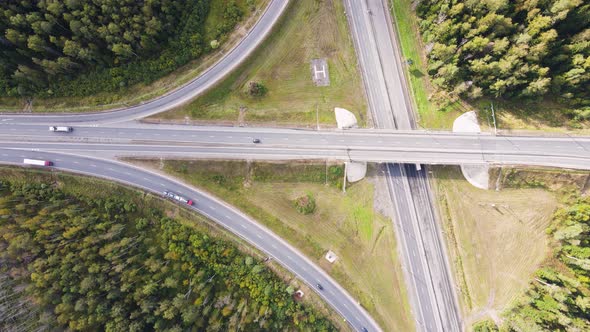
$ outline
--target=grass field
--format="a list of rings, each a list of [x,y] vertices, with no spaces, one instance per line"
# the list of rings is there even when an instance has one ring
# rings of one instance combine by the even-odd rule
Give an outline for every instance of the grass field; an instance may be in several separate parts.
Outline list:
[[[203,96],[193,102],[170,112],[154,116],[154,118],[169,120],[191,119],[209,121],[226,121],[236,124],[260,123],[291,124],[316,126],[316,109],[321,124],[335,127],[334,106],[343,107],[355,113],[360,125],[365,123],[366,106],[361,78],[356,65],[356,59],[352,42],[349,32],[343,6],[340,0],[299,0],[293,1],[278,26],[269,38],[240,68],[221,83]],[[317,87],[312,83],[310,60],[317,58],[327,58],[331,85],[327,87]],[[251,81],[261,82],[268,90],[265,97],[251,98],[243,91],[246,84]]]
[[[162,166],[159,161],[135,161],[135,162],[165,172],[203,189],[232,204],[262,223],[303,252],[328,272],[352,294],[377,320],[386,331],[407,331],[412,329],[413,323],[407,303],[403,278],[397,256],[395,239],[391,222],[373,210],[373,187],[367,180],[348,186],[347,193],[343,194],[340,188],[341,166],[320,164],[293,164],[253,163],[230,161],[164,161]],[[310,193],[316,200],[316,211],[309,215],[300,214],[294,207],[294,199]],[[332,266],[321,257],[330,249],[340,257]]]
[[[126,107],[158,97],[188,82],[217,61],[239,41],[245,34],[248,28],[254,24],[270,0],[253,0],[256,10],[252,12],[246,9],[248,0],[235,0],[237,5],[244,10],[244,20],[238,24],[234,32],[228,35],[225,39],[220,41],[221,45],[216,51],[195,60],[179,68],[170,74],[150,84],[137,84],[115,93],[102,93],[85,97],[65,97],[33,100],[33,112],[73,112],[96,111]],[[210,35],[224,14],[222,10],[227,0],[212,0],[210,12],[205,23],[205,36]],[[0,101],[0,111],[20,111],[25,107],[24,99],[3,97]]]
[[[437,194],[442,212],[445,236],[456,279],[461,289],[459,295],[463,309],[466,326],[470,326],[472,322],[488,317],[497,319],[514,298],[526,290],[534,272],[550,252],[549,243],[545,231],[551,220],[551,216],[558,205],[558,200],[552,193],[541,189],[506,189],[499,191],[477,189],[464,180],[458,167],[434,167],[437,186]]]
[[[115,193],[120,198],[133,201],[140,211],[155,208],[163,211],[166,215],[171,217],[183,224],[210,235],[233,243],[244,253],[263,260],[266,256],[239,237],[232,234],[216,223],[196,213],[192,213],[176,204],[153,195],[97,178],[85,177],[59,172],[49,172],[33,169],[25,169],[12,167],[0,166],[0,179],[5,179],[14,183],[31,183],[36,182],[51,183],[67,194],[75,196],[83,196],[97,198],[109,198]],[[271,261],[265,264],[287,283],[297,289],[301,288],[307,295],[304,299],[305,303],[311,305],[321,313],[332,320],[340,331],[351,331],[350,326],[341,320],[341,316],[334,311],[305,284],[300,281],[291,273],[275,262]]]

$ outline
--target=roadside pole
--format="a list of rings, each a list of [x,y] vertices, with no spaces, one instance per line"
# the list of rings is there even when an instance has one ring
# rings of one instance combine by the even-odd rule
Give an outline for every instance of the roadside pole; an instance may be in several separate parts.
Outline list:
[[[493,120],[494,128],[494,135],[497,136],[497,129],[496,122],[495,113],[493,105],[493,101],[491,104],[491,108]]]

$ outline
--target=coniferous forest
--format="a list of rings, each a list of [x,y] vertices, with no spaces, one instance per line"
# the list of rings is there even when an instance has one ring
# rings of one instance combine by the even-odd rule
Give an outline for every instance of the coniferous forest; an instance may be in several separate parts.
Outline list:
[[[129,199],[112,197],[105,199],[71,196],[49,185],[40,183],[20,184],[0,181],[0,331],[50,329],[117,331],[264,331],[331,331],[335,329],[329,320],[322,317],[311,308],[296,302],[292,296],[293,289],[275,275],[260,261],[241,252],[231,243],[208,235],[163,215],[153,207],[142,213]]]
[[[590,105],[590,2],[581,0],[422,0],[417,2],[416,12],[420,20],[420,29],[427,48],[429,73],[436,85],[456,95],[472,98],[487,97],[499,97],[508,99],[531,98],[548,95],[573,105]]]
[[[40,97],[83,96],[101,92],[112,92],[137,83],[150,83],[209,50],[208,42],[203,40],[203,27],[209,8],[209,0],[95,0],[91,1],[77,0],[54,1],[50,0],[12,0],[0,2],[0,96],[36,96]],[[243,15],[233,0],[228,2],[222,21],[217,28],[217,37],[230,31]]]

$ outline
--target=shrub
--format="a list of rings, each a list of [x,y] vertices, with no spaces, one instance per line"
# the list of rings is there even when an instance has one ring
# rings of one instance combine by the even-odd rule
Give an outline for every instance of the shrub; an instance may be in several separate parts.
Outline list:
[[[267,93],[267,89],[262,83],[253,81],[251,81],[246,85],[246,90],[247,94],[251,97],[262,97]]]
[[[305,195],[300,197],[296,199],[295,203],[295,207],[299,213],[306,215],[311,214],[315,211],[316,205],[315,199],[311,194],[307,194]]]

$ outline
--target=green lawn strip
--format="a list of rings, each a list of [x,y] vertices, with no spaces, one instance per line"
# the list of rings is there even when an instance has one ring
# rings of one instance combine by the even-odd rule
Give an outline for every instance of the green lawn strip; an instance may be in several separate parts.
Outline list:
[[[149,84],[142,83],[127,87],[117,92],[99,93],[90,96],[80,97],[61,97],[42,99],[37,98],[33,99],[33,112],[79,112],[108,110],[118,108],[127,107],[156,98],[175,89],[192,80],[220,59],[243,38],[245,30],[250,28],[262,14],[270,0],[254,0],[256,11],[252,12],[248,10],[247,0],[236,0],[236,4],[243,9],[244,15],[243,19],[232,33],[220,40],[221,46],[217,50],[192,61],[169,74]],[[213,9],[209,14],[205,24],[205,29],[214,30],[216,25],[222,18],[223,12],[220,12],[226,0],[213,0],[211,5]],[[25,102],[21,98],[4,97],[0,99],[0,111],[18,111],[22,110]]]
[[[395,239],[390,220],[373,211],[373,186],[365,180],[348,186],[346,195],[341,190],[342,166],[328,164],[327,171],[325,164],[293,163],[289,164],[230,161],[164,161],[163,171],[201,188],[235,206],[270,229],[296,247],[327,271],[353,295],[377,320],[385,330],[411,330],[413,325],[397,256]],[[297,212],[294,203],[296,199],[309,193],[316,199],[316,209],[313,214],[305,215]],[[340,258],[332,265],[322,258],[327,250],[333,250]],[[133,160],[134,163],[158,169],[159,161]]]
[[[341,1],[328,1],[302,0],[291,3],[286,13],[270,36],[256,52],[230,76],[204,95],[193,102],[167,113],[154,116],[155,118],[172,119],[183,119],[187,117],[199,120],[215,120],[238,121],[240,109],[244,112],[242,121],[256,123],[297,124],[311,126],[316,125],[316,110],[320,123],[335,126],[333,111],[334,107],[344,107],[355,113],[361,125],[365,123],[366,106],[352,42],[349,35]],[[330,76],[331,85],[326,87],[316,87],[312,82],[310,60],[316,58],[327,58]],[[249,97],[243,88],[251,81],[261,82],[269,91],[262,97]]]
[[[392,15],[400,43],[403,56],[403,61],[412,60],[412,65],[404,64],[404,69],[410,82],[411,92],[413,98],[419,115],[419,126],[426,128],[443,128],[450,129],[456,116],[460,115],[460,112],[456,109],[456,105],[441,109],[433,102],[429,100],[431,90],[424,51],[424,48],[418,28],[417,19],[412,8],[412,0],[392,0],[389,5],[392,10]]]

